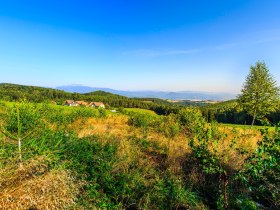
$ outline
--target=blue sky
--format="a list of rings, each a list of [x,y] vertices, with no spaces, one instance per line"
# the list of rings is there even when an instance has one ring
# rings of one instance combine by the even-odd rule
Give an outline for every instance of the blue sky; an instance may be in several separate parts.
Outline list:
[[[123,90],[158,90],[173,91],[188,90],[226,92],[238,93],[249,71],[249,67],[258,60],[264,60],[279,84],[280,74],[280,0],[229,0],[225,1],[217,0],[125,0],[62,0],[58,1],[48,0],[0,0],[0,82],[4,82],[52,87],[71,84],[81,84],[94,87],[105,87]]]

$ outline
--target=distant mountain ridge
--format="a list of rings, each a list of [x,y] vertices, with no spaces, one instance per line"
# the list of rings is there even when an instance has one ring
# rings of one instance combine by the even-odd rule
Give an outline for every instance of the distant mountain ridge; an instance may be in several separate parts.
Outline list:
[[[231,93],[220,93],[214,92],[192,91],[177,91],[173,92],[161,91],[128,91],[116,90],[108,88],[102,88],[92,87],[80,85],[68,85],[66,86],[60,86],[56,87],[56,89],[63,90],[67,92],[86,93],[97,91],[99,90],[108,92],[128,97],[147,98],[158,98],[162,99],[179,100],[206,100],[221,101],[228,100],[236,98],[236,95]]]

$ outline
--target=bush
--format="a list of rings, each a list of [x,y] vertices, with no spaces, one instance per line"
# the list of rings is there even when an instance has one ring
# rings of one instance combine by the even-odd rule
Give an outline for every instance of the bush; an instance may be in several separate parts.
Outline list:
[[[204,130],[206,123],[206,122],[202,115],[201,111],[197,108],[187,108],[185,109],[181,109],[178,114],[179,121],[181,126],[184,128],[186,133],[190,135],[198,135]]]
[[[105,109],[104,108],[100,108],[98,109],[99,117],[104,118],[107,116],[107,113]]]
[[[42,125],[41,118],[41,116],[36,106],[32,104],[26,103],[22,103],[20,104],[14,105],[13,107],[8,109],[7,112],[7,117],[5,123],[5,129],[9,132],[13,134],[17,134],[19,132],[19,128],[22,134],[26,133],[38,128],[38,127]],[[19,116],[19,120],[18,122],[18,118]]]
[[[280,129],[277,127],[275,136],[269,136],[268,131],[263,131],[263,139],[258,142],[258,147],[255,152],[246,159],[245,164],[245,170],[240,173],[239,177],[243,182],[247,188],[249,194],[254,200],[263,205],[273,209],[280,209],[280,195],[279,191],[280,185],[280,169],[279,165],[280,155]]]

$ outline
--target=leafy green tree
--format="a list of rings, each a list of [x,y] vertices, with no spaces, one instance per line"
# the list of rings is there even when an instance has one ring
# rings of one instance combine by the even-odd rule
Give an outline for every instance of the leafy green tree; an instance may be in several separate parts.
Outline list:
[[[242,93],[238,97],[238,101],[241,106],[247,113],[253,117],[251,127],[254,125],[256,118],[259,119],[263,118],[266,115],[276,110],[279,98],[279,87],[277,87],[276,82],[272,76],[269,72],[269,70],[264,62],[257,61],[255,65],[250,67],[250,71],[248,75],[241,91]]]

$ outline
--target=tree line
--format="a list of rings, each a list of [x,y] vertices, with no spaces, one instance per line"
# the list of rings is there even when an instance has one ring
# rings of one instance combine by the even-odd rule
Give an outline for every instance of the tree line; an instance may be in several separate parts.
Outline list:
[[[216,121],[220,123],[239,124],[250,125],[253,119],[253,117],[251,116],[239,106],[237,100],[231,100],[233,101],[220,102],[222,103],[208,105],[200,108],[204,117],[205,117],[208,122],[211,122]],[[262,118],[256,120],[255,123],[257,125],[262,125],[267,124],[276,125],[280,120],[280,104],[278,104],[278,108],[273,112],[270,113],[266,115]]]

